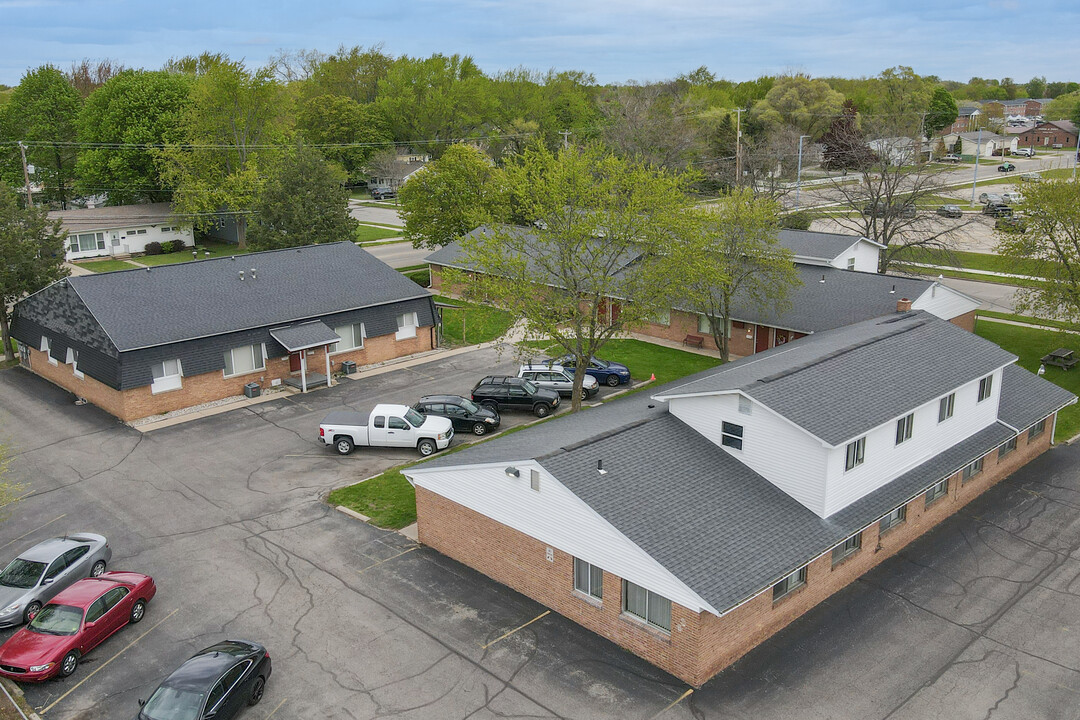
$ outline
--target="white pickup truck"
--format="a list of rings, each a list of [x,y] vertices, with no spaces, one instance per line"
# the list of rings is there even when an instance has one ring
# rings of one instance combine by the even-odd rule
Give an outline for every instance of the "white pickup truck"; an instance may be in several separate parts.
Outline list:
[[[326,416],[320,425],[319,438],[322,443],[333,446],[340,455],[348,455],[356,446],[416,448],[421,455],[428,456],[449,446],[454,433],[450,419],[436,416],[426,416],[405,405],[381,404],[375,407],[368,417],[356,412],[336,411]]]

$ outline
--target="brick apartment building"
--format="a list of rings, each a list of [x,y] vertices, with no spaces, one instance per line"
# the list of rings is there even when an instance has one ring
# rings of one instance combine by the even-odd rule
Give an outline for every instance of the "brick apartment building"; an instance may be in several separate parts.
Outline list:
[[[781,311],[744,299],[737,299],[730,326],[726,329],[730,352],[736,356],[746,356],[808,335],[884,315],[892,311],[899,299],[910,298],[914,310],[924,310],[973,331],[977,301],[936,281],[913,277],[886,276],[877,273],[881,246],[867,239],[845,234],[790,230],[781,230],[778,234],[779,244],[791,252],[801,283],[789,292],[789,307]],[[677,342],[689,339],[715,350],[710,318],[677,304],[654,322],[634,330],[645,335]],[[471,269],[459,245],[454,242],[427,257],[431,273],[431,286],[434,291],[453,292],[443,286],[443,269],[449,267],[467,271]],[[618,300],[611,303],[611,312],[617,312]],[[472,233],[485,233],[487,229],[481,226]]]
[[[1056,145],[1063,147],[1075,147],[1077,143],[1078,132],[1075,124],[1067,120],[1057,120],[1049,122],[1041,122],[1018,135],[1020,147],[1052,147]]]
[[[403,471],[416,488],[420,541],[555,610],[696,687],[788,624],[902,548],[1050,446],[1057,412],[1076,397],[1014,364],[1015,355],[924,311],[898,313],[819,334],[660,387],[648,397],[637,395],[496,439]]]
[[[328,384],[346,359],[362,366],[431,349],[435,346],[435,312],[430,293],[354,244],[343,242],[61,279],[15,305],[11,334],[18,341],[21,363],[37,374],[127,421],[243,394],[245,385],[254,382],[264,389],[287,382],[305,390],[314,383]]]

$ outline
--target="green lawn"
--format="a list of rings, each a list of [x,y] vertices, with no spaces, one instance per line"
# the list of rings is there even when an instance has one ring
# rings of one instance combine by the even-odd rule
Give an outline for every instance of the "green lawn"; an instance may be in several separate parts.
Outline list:
[[[1041,284],[1036,281],[1032,281],[1016,278],[1007,278],[960,271],[952,271],[934,267],[924,268],[912,266],[907,266],[902,263],[896,263],[895,267],[889,268],[906,273],[936,277],[940,275],[944,277],[1023,287],[1036,287]]]
[[[371,522],[379,527],[390,529],[400,529],[416,521],[415,491],[399,470],[408,466],[404,465],[389,470],[375,477],[360,483],[332,491],[328,497],[329,504],[344,506],[371,518]]]
[[[210,253],[209,257],[225,257],[245,254],[253,250],[249,249],[241,249],[235,244],[213,241],[200,241],[195,248],[188,247],[181,251],[172,253],[157,255],[145,255],[134,259],[144,265],[156,266],[193,261],[192,252],[193,248],[198,250],[198,259],[202,260],[207,257],[206,252]]]
[[[1080,331],[1080,327],[1067,322],[1056,320],[1051,320],[1016,314],[985,310],[976,310],[977,316],[1001,319],[1043,326],[1050,328],[1062,329],[1076,331]]]
[[[436,301],[465,306],[459,309],[443,308],[443,337],[445,343],[454,346],[477,344],[492,341],[504,335],[513,324],[514,320],[509,312],[496,308],[468,303],[455,299],[440,296],[436,296]]]
[[[80,263],[78,263],[78,267],[84,268],[93,272],[99,273],[123,270],[135,269],[136,265],[120,260],[103,260]]]
[[[634,339],[616,339],[606,342],[597,357],[626,365],[635,380],[644,380],[655,374],[657,384],[675,380],[720,364],[719,359],[711,356],[702,355]],[[561,355],[562,351],[549,341],[526,341],[523,345],[536,348],[546,355]]]
[[[373,227],[365,225],[360,225],[355,232],[357,242],[368,242],[398,237],[401,237],[401,230],[397,229]]]
[[[906,248],[898,252],[897,263],[905,260],[971,269],[1016,274],[1034,274],[1034,271],[1026,272],[1023,263],[1019,263],[1015,260],[992,254],[961,251],[946,252],[933,250],[919,251]]]
[[[1080,347],[1080,336],[1052,330],[1042,330],[999,323],[987,320],[977,320],[976,333],[1019,357],[1018,364],[1033,373],[1039,369],[1041,357],[1060,347]],[[1080,405],[1074,404],[1063,409],[1059,414],[1054,440],[1058,442],[1070,439],[1080,431]],[[1044,378],[1080,396],[1080,373],[1047,366]]]
[[[421,286],[426,288],[430,286],[430,273],[429,269],[425,268],[420,270],[407,271],[403,271],[403,274],[411,280]]]

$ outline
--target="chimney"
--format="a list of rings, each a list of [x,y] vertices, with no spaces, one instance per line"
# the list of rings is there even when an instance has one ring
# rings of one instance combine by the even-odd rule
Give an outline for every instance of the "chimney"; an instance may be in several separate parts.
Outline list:
[[[897,312],[902,313],[909,312],[912,307],[912,301],[906,298],[902,298],[897,301]]]

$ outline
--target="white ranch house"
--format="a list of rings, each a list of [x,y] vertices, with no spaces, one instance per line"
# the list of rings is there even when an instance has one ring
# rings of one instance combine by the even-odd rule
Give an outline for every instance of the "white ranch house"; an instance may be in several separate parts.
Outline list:
[[[180,221],[173,217],[171,204],[167,203],[146,204],[78,209],[49,212],[49,219],[62,221],[62,230],[67,234],[66,257],[68,261],[93,258],[131,255],[144,252],[147,244],[154,241],[161,243],[181,239],[188,246],[194,245],[194,234],[190,223]]]

